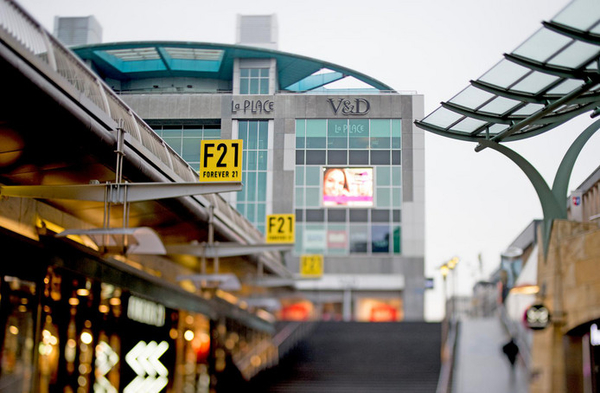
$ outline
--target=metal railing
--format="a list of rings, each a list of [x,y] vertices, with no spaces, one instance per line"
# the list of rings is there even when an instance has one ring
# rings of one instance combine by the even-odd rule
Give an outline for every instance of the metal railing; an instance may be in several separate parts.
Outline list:
[[[13,50],[31,64],[49,80],[60,86],[65,94],[93,112],[92,106],[98,109],[115,123],[106,122],[107,134],[114,131],[122,119],[124,131],[134,139],[149,153],[157,159],[182,181],[193,182],[199,178],[197,172],[170,147],[136,114],[121,99],[118,95],[97,76],[71,51],[50,34],[32,17],[15,2],[11,0],[0,0],[0,39],[9,44]],[[264,235],[217,193],[200,197],[215,206],[215,214],[222,220],[232,225],[242,237],[258,243]],[[68,83],[61,84],[59,78]],[[269,259],[276,258],[272,254]]]

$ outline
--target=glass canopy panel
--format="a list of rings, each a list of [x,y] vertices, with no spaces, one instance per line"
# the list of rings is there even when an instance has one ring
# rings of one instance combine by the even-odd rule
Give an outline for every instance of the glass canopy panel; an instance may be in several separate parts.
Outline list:
[[[537,94],[542,91],[547,89],[551,85],[561,78],[554,76],[535,71],[530,74],[522,80],[515,85],[511,87],[511,91],[512,90],[534,94]]]
[[[600,47],[579,41],[575,41],[574,43],[551,59],[548,63],[554,65],[570,68],[578,68],[583,66],[597,57],[600,52]]]
[[[478,110],[484,112],[490,113],[498,115],[502,115],[508,112],[517,106],[522,104],[522,102],[498,96],[493,100],[489,103],[483,107]]]
[[[486,122],[471,118],[465,118],[450,129],[452,131],[472,133],[479,128],[486,125]]]
[[[579,80],[569,79],[567,79],[554,88],[548,91],[547,94],[556,95],[565,95],[583,85],[583,81]]]
[[[540,104],[533,104],[531,103],[511,114],[517,116],[528,116],[544,108],[544,105]]]
[[[542,28],[517,48],[513,53],[514,54],[540,62],[544,63],[573,40],[569,38],[549,30]]]
[[[504,59],[497,64],[482,76],[479,80],[501,87],[506,88],[512,85],[532,70],[521,66]]]
[[[552,21],[562,24],[573,27],[579,30],[586,31],[590,29],[597,22],[600,17],[600,2],[594,1],[578,0],[571,3],[556,16]],[[597,25],[595,29],[599,29]]]
[[[428,123],[434,126],[442,128],[447,128],[462,118],[463,116],[449,110],[440,107],[424,119],[422,123]]]
[[[492,135],[496,135],[504,131],[509,128],[509,125],[503,124],[495,124],[489,127],[489,133]]]
[[[492,94],[472,86],[469,86],[449,101],[452,103],[463,106],[471,109],[475,109],[479,107],[488,101],[494,98],[494,95]]]

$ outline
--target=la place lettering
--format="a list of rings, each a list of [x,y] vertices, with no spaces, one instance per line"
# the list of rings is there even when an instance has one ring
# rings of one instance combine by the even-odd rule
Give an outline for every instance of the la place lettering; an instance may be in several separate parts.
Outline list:
[[[274,102],[270,100],[250,100],[246,99],[241,103],[232,101],[232,113],[236,113],[241,110],[245,115],[248,112],[257,114],[270,113],[274,111]]]
[[[328,100],[333,110],[336,115],[341,114],[347,116],[364,116],[369,112],[370,108],[370,102],[363,98],[357,98],[353,100],[343,98],[339,98],[336,100],[329,98]]]

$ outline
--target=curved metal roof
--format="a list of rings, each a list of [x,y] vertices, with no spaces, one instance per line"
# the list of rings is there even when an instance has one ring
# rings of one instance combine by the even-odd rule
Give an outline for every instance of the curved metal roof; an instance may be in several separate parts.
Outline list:
[[[307,91],[349,76],[361,81],[378,90],[395,90],[389,86],[362,73],[328,62],[294,54],[261,48],[235,45],[208,43],[150,41],[152,42],[129,42],[89,45],[70,48],[84,60],[92,62],[96,71],[105,76],[119,80],[126,80],[156,77],[192,77],[231,80],[233,76],[233,63],[235,58],[274,58],[277,62],[278,78],[281,89],[288,89],[294,91]],[[310,78],[314,73],[324,69],[330,70],[330,77]]]
[[[503,59],[477,80],[471,81],[470,85],[422,120],[415,122],[417,126],[431,132],[456,139],[476,142],[486,140],[498,142],[523,139],[546,132],[580,114],[597,108],[600,102],[600,77],[598,64],[600,56],[600,2],[593,0],[576,0],[568,5],[549,22],[543,22],[543,27],[510,54],[505,54]],[[476,150],[482,149],[480,144]]]

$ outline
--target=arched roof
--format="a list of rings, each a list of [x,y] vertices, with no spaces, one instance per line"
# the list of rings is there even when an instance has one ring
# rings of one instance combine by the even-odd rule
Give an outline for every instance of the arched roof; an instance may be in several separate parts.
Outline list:
[[[96,44],[70,48],[85,61],[91,61],[96,71],[107,77],[118,80],[130,80],[155,77],[189,77],[231,80],[233,76],[233,59],[276,59],[280,88],[295,91],[310,90],[349,76],[363,82],[377,90],[394,90],[389,86],[364,74],[339,65],[312,58],[279,51],[247,46],[198,42],[150,41],[148,42],[127,42]],[[326,74],[314,76],[313,74],[323,69],[330,70]]]

